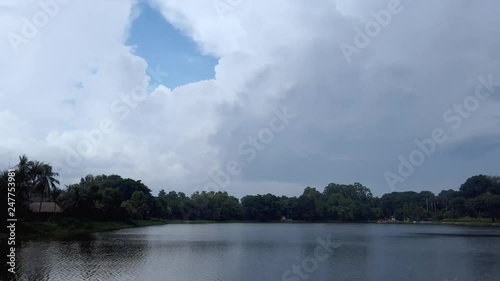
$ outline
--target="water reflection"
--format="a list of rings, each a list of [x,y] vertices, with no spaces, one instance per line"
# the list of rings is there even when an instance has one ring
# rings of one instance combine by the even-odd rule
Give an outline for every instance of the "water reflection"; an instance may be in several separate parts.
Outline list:
[[[106,235],[98,234],[89,239],[74,241],[54,241],[48,242],[40,241],[30,242],[23,246],[20,255],[21,264],[18,270],[21,274],[22,280],[129,280],[130,276],[134,276],[136,271],[140,270],[147,255],[148,251],[146,240],[136,240],[132,239],[124,240],[113,235]]]
[[[319,238],[326,239],[330,234],[340,246],[326,260],[319,262],[312,272],[305,272],[308,280],[385,280],[439,281],[450,280],[497,280],[500,275],[500,238],[496,229],[463,228],[443,226],[348,224],[209,224],[205,225],[172,225],[124,230],[98,234],[72,241],[39,241],[26,243],[20,251],[20,280],[181,280],[282,280],[283,273],[295,266],[301,266],[306,257],[314,257]],[[297,281],[295,274],[287,279]]]

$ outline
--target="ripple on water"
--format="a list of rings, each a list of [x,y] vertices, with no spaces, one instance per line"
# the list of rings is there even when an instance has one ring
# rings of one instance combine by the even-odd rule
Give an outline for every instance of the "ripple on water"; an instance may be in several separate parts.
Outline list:
[[[308,225],[258,224],[216,224],[212,225],[169,225],[164,227],[135,229],[98,234],[89,239],[74,241],[43,241],[26,243],[19,253],[21,280],[52,281],[114,280],[179,281],[240,280],[244,281],[281,280],[283,272],[290,270],[292,266],[301,264],[305,258],[314,256],[318,238],[325,240],[330,234],[340,246],[328,259],[319,263],[318,268],[310,275],[309,280],[401,280],[405,276],[412,276],[414,281],[452,280],[457,276],[462,280],[495,281],[500,274],[500,241],[498,230],[462,229],[450,227],[420,227],[408,226],[388,227],[384,225],[354,224],[312,224]]]

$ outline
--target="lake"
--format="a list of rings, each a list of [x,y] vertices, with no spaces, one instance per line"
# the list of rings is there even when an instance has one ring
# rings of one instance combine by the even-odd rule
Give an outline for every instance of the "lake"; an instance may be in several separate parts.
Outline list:
[[[428,225],[349,224],[230,224],[178,224],[130,229],[94,234],[86,239],[67,241],[29,241],[19,250],[20,266],[18,270],[21,280],[126,280],[165,281],[224,280],[231,281],[298,280],[423,281],[474,281],[500,280],[500,229]]]

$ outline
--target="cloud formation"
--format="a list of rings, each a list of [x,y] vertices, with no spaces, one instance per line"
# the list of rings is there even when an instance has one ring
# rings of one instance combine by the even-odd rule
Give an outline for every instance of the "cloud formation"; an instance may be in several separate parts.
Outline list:
[[[203,52],[220,58],[212,80],[196,82],[173,89],[161,85],[134,101],[133,94],[154,80],[147,68],[155,69],[124,43],[135,15],[135,3],[131,1],[67,1],[42,29],[16,52],[6,36],[11,32],[22,32],[24,16],[29,19],[42,8],[37,1],[27,1],[21,6],[0,8],[0,34],[5,35],[0,44],[0,133],[0,165],[7,166],[9,157],[24,154],[53,163],[67,164],[68,150],[77,150],[79,142],[101,126],[102,120],[111,120],[114,127],[111,133],[104,133],[92,157],[85,157],[77,166],[61,171],[63,182],[70,183],[89,173],[115,173],[142,180],[156,192],[161,188],[181,190],[189,193],[211,180],[209,174],[234,160],[244,163],[244,155],[238,151],[238,145],[268,126],[276,108],[286,107],[290,112],[301,113],[260,152],[225,189],[236,195],[269,192],[278,194],[297,195],[307,184],[321,188],[330,182],[349,183],[358,181],[370,187],[375,194],[390,192],[383,173],[397,168],[399,155],[407,155],[415,149],[414,140],[426,138],[436,127],[445,127],[444,112],[474,93],[478,77],[491,75],[500,82],[500,38],[494,35],[500,20],[496,14],[500,4],[492,0],[474,6],[468,1],[400,1],[402,10],[348,62],[340,46],[343,42],[354,43],[357,29],[363,29],[390,1],[323,0],[311,5],[310,1],[237,1],[221,14],[214,1],[152,0],[151,4],[173,25],[194,40]],[[459,130],[448,130],[449,140],[397,189],[432,190],[455,188],[468,177],[478,173],[497,174],[499,125],[498,103],[500,92],[500,87],[465,121]],[[124,97],[132,97],[128,104]]]

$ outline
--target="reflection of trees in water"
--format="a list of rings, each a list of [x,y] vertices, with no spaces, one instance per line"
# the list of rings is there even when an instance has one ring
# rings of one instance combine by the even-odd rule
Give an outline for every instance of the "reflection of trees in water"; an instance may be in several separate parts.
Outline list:
[[[321,261],[313,272],[303,272],[309,275],[308,280],[419,281],[452,281],[473,280],[496,281],[500,275],[500,238],[487,236],[496,233],[496,228],[492,230],[439,226],[359,224],[229,224],[224,225],[183,225],[97,234],[91,239],[76,241],[30,242],[20,252],[23,262],[21,280],[177,280],[281,280],[281,274],[295,265],[301,266],[306,257],[314,257],[319,237],[326,241],[329,234],[342,245],[333,252],[327,260]]]
[[[318,269],[310,273],[310,277],[316,280],[377,280],[374,271],[376,259],[377,249],[373,247],[379,237],[375,235],[366,235],[372,231],[372,225],[368,224],[356,225],[351,226],[347,225],[343,227],[353,231],[341,232],[331,234],[331,240],[335,241],[341,245],[330,253],[323,250],[320,251],[321,254],[328,253],[328,259],[318,263]],[[306,251],[306,257],[314,257],[316,247],[320,245],[316,239]],[[328,240],[327,235],[317,237],[324,241]],[[317,233],[329,233],[325,230]]]
[[[498,280],[500,273],[500,238],[496,237],[486,237],[489,235],[493,236],[498,234],[498,230],[492,229],[480,233],[486,236],[479,239],[474,237],[468,237],[464,239],[467,246],[470,245],[467,249],[474,249],[474,252],[470,252],[470,261],[467,265],[471,274],[470,278],[476,278],[476,280]]]
[[[21,280],[71,280],[121,280],[120,276],[125,276],[131,272],[136,273],[142,265],[147,251],[147,242],[142,239],[130,239],[125,242],[117,239],[111,234],[104,235],[96,235],[94,239],[89,239],[74,241],[55,241],[49,242],[45,241],[33,242],[30,243],[20,251],[20,260],[22,264],[19,269]]]
[[[21,247],[17,249],[19,254],[18,258],[18,262],[19,266],[17,270],[19,279],[22,280],[47,280],[47,278],[50,274],[51,270],[51,266],[47,266],[51,264],[50,258],[54,258],[51,254],[50,247],[51,249],[51,243],[37,242],[28,242]]]
[[[152,240],[149,247],[153,249],[148,257],[147,271],[144,280],[149,280],[158,276],[158,272],[163,272],[169,276],[169,280],[220,280],[219,274],[223,272],[223,268],[228,259],[233,260],[238,259],[241,253],[233,255],[231,251],[233,242],[225,241],[172,241]]]

